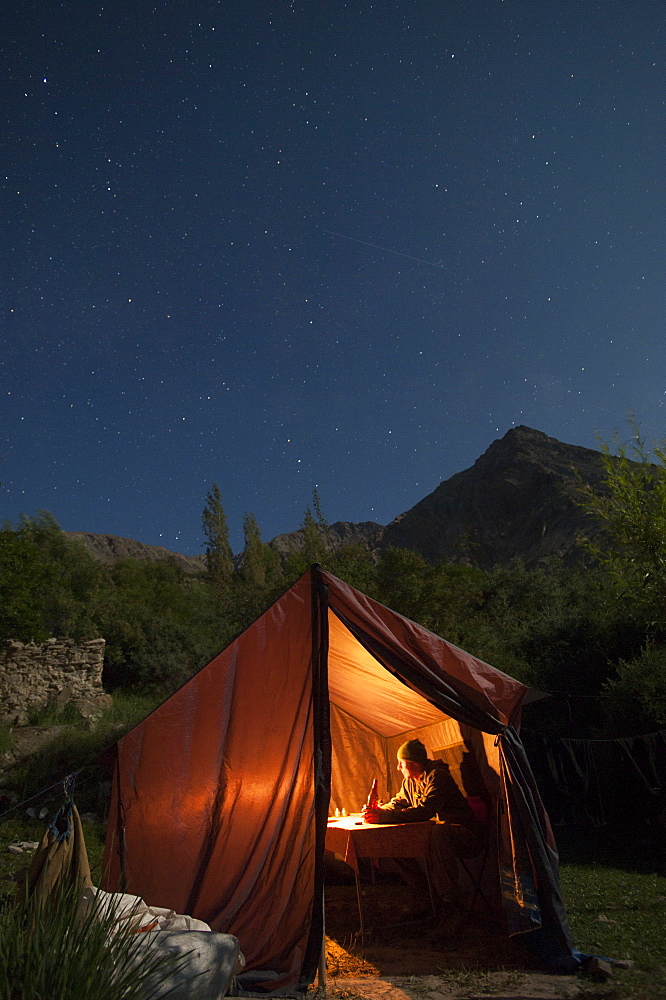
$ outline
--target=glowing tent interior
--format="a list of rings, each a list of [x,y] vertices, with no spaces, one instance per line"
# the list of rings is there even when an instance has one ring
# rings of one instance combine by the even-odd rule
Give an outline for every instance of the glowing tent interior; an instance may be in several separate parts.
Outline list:
[[[105,888],[136,893],[153,905],[166,906],[206,921],[213,929],[238,936],[249,969],[264,974],[266,991],[299,992],[314,981],[323,934],[324,848],[327,817],[336,806],[359,811],[374,776],[379,777],[381,798],[396,789],[395,750],[406,738],[421,737],[430,751],[463,744],[474,757],[487,799],[499,803],[500,830],[496,876],[508,933],[536,932],[554,960],[573,954],[566,916],[560,897],[557,857],[550,827],[518,735],[521,709],[530,689],[385,607],[317,567],[312,567],[250,627],[118,743],[105,858]]]

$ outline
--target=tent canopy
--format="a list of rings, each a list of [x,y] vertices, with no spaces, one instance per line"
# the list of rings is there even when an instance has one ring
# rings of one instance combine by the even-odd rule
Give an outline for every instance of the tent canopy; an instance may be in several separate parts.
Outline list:
[[[407,737],[420,736],[430,751],[460,745],[475,758],[487,798],[499,802],[502,831],[498,869],[510,932],[547,931],[556,953],[572,952],[559,892],[556,855],[550,828],[517,734],[521,707],[528,690],[524,685],[383,606],[318,567],[311,568],[253,624],[180,689],[118,743],[105,861],[105,887],[141,895],[150,905],[166,906],[206,921],[215,930],[237,935],[249,968],[265,973],[267,990],[302,990],[314,979],[322,934],[323,855],[327,814],[337,806],[359,811],[375,776],[383,797],[396,791],[395,750]]]

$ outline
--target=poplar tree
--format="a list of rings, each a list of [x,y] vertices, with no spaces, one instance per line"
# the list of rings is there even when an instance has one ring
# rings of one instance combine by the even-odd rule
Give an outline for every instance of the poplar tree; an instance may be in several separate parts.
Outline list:
[[[226,594],[231,586],[233,570],[233,555],[229,542],[227,521],[222,504],[220,491],[216,484],[212,483],[211,489],[206,498],[206,505],[202,513],[202,526],[206,542],[206,550],[207,582],[221,594]]]
[[[243,575],[247,581],[262,588],[266,583],[266,570],[265,547],[255,515],[248,511],[243,518],[244,539],[243,562]]]

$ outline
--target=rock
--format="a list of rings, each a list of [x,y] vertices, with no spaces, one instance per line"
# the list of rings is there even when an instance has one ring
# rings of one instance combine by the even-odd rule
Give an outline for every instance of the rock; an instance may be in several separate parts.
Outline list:
[[[567,563],[579,562],[583,554],[576,539],[582,534],[593,534],[599,531],[577,504],[578,478],[597,487],[602,483],[604,473],[600,452],[562,443],[536,430],[521,425],[493,443],[472,467],[441,483],[436,490],[387,526],[380,545],[401,547],[418,552],[432,565],[444,560],[469,563],[485,569],[520,558],[529,566],[547,557],[559,556]]]
[[[612,966],[609,962],[597,956],[593,956],[587,964],[585,970],[586,974],[592,979],[597,982],[605,982],[613,976]]]
[[[75,699],[71,701],[77,713],[82,719],[93,720],[99,717],[106,708],[110,708],[113,703],[112,696],[107,694],[100,694],[99,696],[91,698]]]
[[[7,725],[25,727],[31,713],[53,705],[60,707],[72,703],[80,705],[82,718],[89,718],[100,714],[111,702],[111,697],[103,692],[102,680],[105,640],[101,639],[80,643],[66,637],[50,638],[42,643],[0,642],[0,721]]]
[[[35,851],[39,845],[39,842],[18,841],[8,845],[8,849],[13,853],[23,853],[27,851]]]

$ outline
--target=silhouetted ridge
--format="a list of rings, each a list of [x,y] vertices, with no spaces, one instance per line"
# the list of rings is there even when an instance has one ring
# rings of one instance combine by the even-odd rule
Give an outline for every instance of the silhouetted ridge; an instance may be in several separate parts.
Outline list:
[[[530,427],[520,426],[508,431],[501,439],[494,441],[472,467],[441,483],[436,490],[387,526],[381,544],[413,549],[434,565],[442,560],[465,561],[485,568],[520,557],[529,565],[549,556],[558,556],[571,563],[582,557],[577,537],[591,530],[590,520],[576,503],[578,480],[599,485],[603,476],[602,456],[596,451],[562,443]]]

